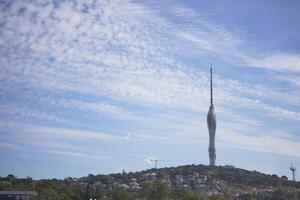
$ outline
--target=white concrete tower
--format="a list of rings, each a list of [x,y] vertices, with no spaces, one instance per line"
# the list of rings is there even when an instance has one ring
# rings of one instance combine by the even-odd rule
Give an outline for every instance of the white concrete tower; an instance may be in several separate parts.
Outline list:
[[[209,110],[207,116],[207,122],[209,134],[209,147],[208,149],[210,161],[210,166],[215,166],[216,155],[215,144],[215,140],[216,122],[216,117],[214,109],[213,100],[213,94],[212,75],[212,67],[210,67],[210,94],[211,92],[210,101],[210,105]]]

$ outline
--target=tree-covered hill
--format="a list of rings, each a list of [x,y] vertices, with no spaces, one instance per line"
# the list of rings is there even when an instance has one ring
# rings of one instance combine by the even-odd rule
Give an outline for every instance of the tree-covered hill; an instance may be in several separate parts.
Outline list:
[[[159,200],[200,199],[287,199],[295,194],[299,193],[300,182],[296,183],[288,180],[286,176],[279,177],[275,175],[266,174],[255,171],[250,171],[229,166],[221,166],[213,167],[202,165],[187,165],[183,166],[155,169],[150,169],[138,172],[120,173],[104,175],[97,175],[89,174],[88,176],[77,178],[69,177],[62,180],[56,179],[50,179],[34,180],[30,177],[24,178],[18,178],[12,175],[0,178],[0,190],[32,190],[37,191],[40,199],[119,199],[136,200],[140,199]]]

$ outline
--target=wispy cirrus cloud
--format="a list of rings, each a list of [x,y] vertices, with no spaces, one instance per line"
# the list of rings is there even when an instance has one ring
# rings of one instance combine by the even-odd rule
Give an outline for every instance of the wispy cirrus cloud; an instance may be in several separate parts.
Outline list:
[[[6,142],[0,142],[0,148],[3,149],[7,149],[11,150],[20,151],[26,150],[25,148],[21,146],[14,143]]]
[[[192,9],[187,7],[181,6],[183,5],[177,6],[179,5],[174,5],[169,8],[169,11],[176,16],[182,18],[189,18],[187,19],[194,17],[198,17],[199,15],[199,13],[198,13]]]
[[[247,135],[238,133],[233,130],[228,129],[229,128],[222,127],[222,131],[223,130],[227,129],[224,133],[225,134],[220,135],[220,140],[228,142],[232,144],[232,145],[236,145],[240,148],[253,150],[259,152],[265,152],[270,153],[287,156],[290,156],[298,158],[300,157],[298,153],[297,153],[300,149],[300,144],[299,140],[293,140],[276,136],[272,135],[272,136],[268,135],[265,133],[261,135]]]
[[[250,66],[263,68],[271,70],[284,72],[286,71],[291,72],[295,72],[299,73],[300,71],[300,54],[296,54],[288,53],[280,52],[282,53],[277,53],[269,54],[265,55],[260,58],[250,58],[252,57],[247,58],[246,63]]]
[[[33,108],[29,108],[25,106],[9,104],[0,104],[1,114],[3,118],[3,120],[16,119],[35,120],[39,120],[48,122],[57,123],[68,125],[74,125],[74,123],[71,119],[55,115],[56,114],[51,114],[47,112],[38,110]]]
[[[203,70],[209,62],[208,57],[213,55],[226,61],[228,65],[232,64],[253,67],[259,67],[285,74],[286,71],[298,72],[298,55],[285,53],[271,54],[261,57],[246,54],[241,46],[247,46],[248,40],[236,31],[231,30],[205,18],[203,14],[187,7],[173,6],[168,13],[182,19],[183,23],[175,23],[159,11],[166,9],[158,6],[154,9],[149,5],[138,2],[125,1],[57,2],[50,1],[45,3],[17,1],[1,7],[0,18],[0,90],[1,94],[14,96],[1,104],[1,114],[10,119],[17,115],[21,117],[62,124],[62,127],[37,125],[33,124],[6,125],[6,130],[17,131],[22,135],[36,136],[41,141],[48,139],[53,140],[53,146],[44,152],[53,154],[80,157],[88,156],[84,149],[75,149],[62,141],[81,140],[87,142],[95,141],[116,142],[125,141],[165,143],[184,145],[207,140],[205,117],[209,102],[209,81],[208,72]],[[214,77],[215,94],[215,103],[218,115],[228,127],[219,127],[225,134],[220,136],[224,141],[239,147],[264,152],[295,156],[294,151],[298,151],[299,145],[296,141],[274,137],[270,133],[263,137],[254,136],[245,130],[265,132],[264,122],[268,123],[267,119],[279,118],[291,122],[299,122],[299,111],[288,105],[295,106],[299,99],[296,93],[286,93],[263,83],[248,83],[238,77],[223,76],[221,67]],[[113,128],[115,120],[128,120],[122,130],[112,131],[97,130],[102,127],[75,128],[76,123],[83,126],[86,122],[80,119],[75,122],[50,111],[58,108],[61,114],[69,110],[90,113],[95,112],[108,118],[108,123],[100,125]],[[9,100],[18,102],[22,100],[45,109],[8,104]],[[266,118],[263,122],[245,112],[246,108]],[[44,91],[40,96],[28,95],[29,89]],[[282,145],[286,142],[293,147],[276,150],[275,145]],[[72,94],[70,98],[61,98],[65,94]],[[54,147],[58,141],[62,143],[58,149]],[[271,141],[263,146],[263,139]],[[274,103],[284,101],[289,105]],[[23,92],[15,88],[26,88]],[[98,98],[104,98],[107,102],[102,102]],[[50,95],[60,93],[60,97]],[[10,148],[9,144],[1,146]],[[236,126],[233,130],[228,126]],[[198,58],[196,62],[189,61]]]
[[[89,153],[76,152],[72,151],[66,151],[50,150],[45,150],[44,153],[58,155],[62,156],[75,157],[83,159],[101,160],[109,160],[110,158],[111,157],[102,156],[98,154],[94,154],[94,155],[89,152]]]
[[[100,102],[88,102],[79,100],[69,99],[48,99],[48,102],[53,105],[60,106],[65,107],[63,108],[77,109],[89,112],[96,112],[102,115],[106,116],[110,118],[121,119],[125,119],[130,120],[137,119],[137,116],[136,116],[132,113],[118,106],[106,103]]]
[[[32,64],[37,67],[26,68],[21,66],[5,72],[3,78],[7,84],[20,83],[24,82],[28,84],[54,90],[57,89],[91,93],[115,98],[139,101],[152,104],[181,106],[201,104],[202,96],[206,96],[205,89],[207,78],[205,74],[193,75],[193,71],[186,71],[171,58],[164,58],[163,52],[169,51],[168,47],[156,46],[161,40],[160,35],[166,35],[164,26],[181,29],[167,22],[150,10],[138,4],[126,3],[121,4],[127,12],[120,13],[124,18],[113,15],[112,10],[117,9],[116,5],[103,3],[86,12],[81,12],[80,4],[76,6],[70,2],[61,4],[58,9],[53,10],[46,19],[45,23],[53,24],[52,30],[47,30],[47,26],[40,22],[33,23],[33,21],[29,16],[36,8],[25,10],[23,15],[19,16],[26,19],[33,27],[37,26],[46,31],[40,38],[38,33],[33,33],[31,37],[36,37],[35,46],[41,46],[45,51],[27,46],[31,49],[33,57],[40,56],[42,51],[51,62],[47,62],[37,59],[29,60],[28,65]],[[192,33],[181,32],[179,36],[194,43],[199,43],[198,46],[206,51],[231,52],[231,49],[236,49],[239,43],[237,39],[228,31],[204,20],[203,25],[209,31],[197,30]],[[155,19],[161,30],[154,29],[152,23],[146,24],[150,19]],[[95,21],[97,11],[104,12],[100,21]],[[62,22],[70,22],[70,27],[56,25]],[[153,33],[149,33],[139,27],[151,29]],[[98,27],[87,32],[89,25]],[[19,20],[12,18],[7,25]],[[118,45],[123,47],[117,51],[113,50]],[[124,29],[124,23],[132,29]],[[68,13],[67,17],[60,13]],[[29,41],[21,44],[25,45],[30,43]],[[17,35],[20,40],[23,36]],[[47,43],[43,43],[43,37]],[[107,36],[108,32],[113,34]],[[14,80],[9,81],[13,76]],[[233,94],[223,94],[228,96]],[[10,59],[10,61],[19,59]],[[133,17],[139,16],[137,19]]]
[[[124,139],[126,138],[123,136],[119,136],[112,134],[90,131],[76,129],[72,129],[55,127],[41,126],[25,124],[20,123],[8,122],[3,122],[1,127],[10,130],[14,130],[18,133],[22,135],[23,134],[29,134],[30,137],[33,136],[49,138],[73,139],[90,140],[105,140],[110,141]]]

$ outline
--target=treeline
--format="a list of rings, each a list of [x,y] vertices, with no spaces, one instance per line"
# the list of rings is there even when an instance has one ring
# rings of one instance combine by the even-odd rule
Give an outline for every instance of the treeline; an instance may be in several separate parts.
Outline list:
[[[159,174],[157,175],[166,173],[171,175],[172,178],[177,174],[188,175],[197,172],[200,174],[209,174],[209,177],[215,179],[221,179],[231,184],[242,184],[250,186],[272,186],[276,187],[279,186],[296,187],[300,188],[300,182],[295,183],[291,181],[285,176],[280,177],[275,174],[271,175],[262,173],[257,171],[249,171],[244,169],[236,168],[227,168],[223,166],[218,166],[212,167],[204,165],[187,165],[185,166],[174,167],[166,168],[162,168],[157,170],[153,169],[146,171],[155,172],[155,171]]]
[[[204,165],[188,165],[184,166],[174,167],[155,169],[151,169],[138,172],[132,172],[124,174],[119,173],[115,174],[105,175],[94,175],[90,174],[89,176],[78,179],[87,182],[91,182],[100,181],[104,183],[108,183],[116,180],[125,183],[132,178],[136,178],[139,179],[143,174],[148,173],[155,173],[158,179],[162,177],[166,174],[170,175],[171,178],[173,178],[178,174],[186,176],[194,173],[195,172],[202,174],[209,175],[209,178],[212,179],[224,180],[230,184],[241,184],[255,187],[260,186],[267,186],[280,187],[278,186],[295,187],[300,188],[300,182],[295,183],[291,181],[285,176],[280,177],[275,174],[271,175],[262,173],[257,171],[249,171],[244,169],[234,168],[228,168],[221,166],[212,167]]]
[[[92,199],[101,200],[233,200],[234,198],[229,196],[223,195],[215,195],[208,197],[203,196],[198,193],[192,191],[188,191],[181,189],[177,189],[172,191],[169,185],[163,182],[158,181],[152,182],[144,182],[140,190],[133,192],[128,191],[123,189],[111,191],[103,190],[96,190],[88,185],[85,189],[79,190],[73,190],[67,187],[62,187],[64,181],[55,179],[49,180],[43,180],[35,181],[28,177],[27,179],[18,179],[10,175],[9,177],[1,178],[0,185],[0,190],[33,190],[37,191],[39,195],[38,199],[53,200],[88,200]],[[274,192],[274,194],[268,197],[256,197],[255,194],[246,194],[234,199],[246,200],[250,200],[254,199],[259,200],[287,200],[293,196],[290,195],[288,196],[282,191],[279,190]]]
[[[77,190],[71,189],[64,180],[53,179],[45,180],[33,180],[29,177],[25,179],[19,179],[12,175],[8,175],[7,177],[2,177],[0,180],[0,190],[32,190],[37,191],[39,195],[38,199],[53,200],[88,200],[92,199],[101,200],[230,200],[230,197],[222,196],[221,195],[209,197],[204,197],[194,192],[179,189],[171,192],[170,186],[163,182],[158,181],[152,182],[144,182],[140,190],[136,191],[130,191],[122,189],[112,191],[97,189],[96,190],[88,185],[85,189]]]
[[[63,180],[55,179],[34,180],[30,177],[24,178],[18,178],[13,175],[9,175],[5,177],[0,177],[0,190],[30,190],[37,191],[39,196],[38,199],[60,200],[87,200],[91,199],[104,200],[172,200],[211,200],[215,199],[224,200],[230,200],[234,197],[223,195],[218,195],[207,197],[201,195],[195,191],[171,188],[169,184],[161,182],[161,178],[167,174],[172,178],[179,174],[186,176],[196,172],[204,175],[208,175],[210,179],[224,180],[230,185],[237,185],[241,184],[255,187],[262,186],[271,186],[278,189],[270,195],[266,197],[258,197],[253,193],[244,194],[234,199],[247,200],[253,199],[260,200],[275,200],[279,199],[283,200],[291,198],[292,194],[288,194],[284,191],[280,191],[285,187],[289,187],[300,188],[299,182],[295,183],[291,182],[285,176],[279,177],[276,175],[269,175],[254,171],[248,171],[243,169],[220,167],[212,167],[201,165],[189,165],[185,166],[156,169],[151,169],[139,172],[121,173],[105,175],[90,175],[79,178],[75,181],[81,183],[86,183],[87,185],[83,187],[72,187],[73,178],[67,178]],[[93,183],[98,181],[104,184],[119,183],[129,183],[131,179],[136,179],[140,184],[140,189],[133,191],[122,189],[110,190],[106,188],[100,188],[93,187]],[[155,173],[158,180],[151,182],[143,179],[144,175],[148,173]]]

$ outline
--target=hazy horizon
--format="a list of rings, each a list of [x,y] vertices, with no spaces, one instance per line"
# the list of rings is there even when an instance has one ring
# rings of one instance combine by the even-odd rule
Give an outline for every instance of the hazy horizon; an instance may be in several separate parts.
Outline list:
[[[217,119],[216,140],[216,165],[233,165],[240,168],[291,177],[289,169],[291,163],[300,171],[300,35],[300,1],[221,1],[213,0],[208,2],[167,0],[139,1],[116,0],[112,1],[10,1],[0,1],[0,160],[0,176],[11,174],[21,177],[31,176],[35,179],[50,178],[78,177],[90,174],[102,174],[144,170],[153,167],[152,158],[172,161],[158,162],[158,167],[163,167],[193,164],[208,164],[208,133],[206,118],[210,103],[209,68],[212,62],[214,83],[214,105]]]

